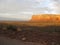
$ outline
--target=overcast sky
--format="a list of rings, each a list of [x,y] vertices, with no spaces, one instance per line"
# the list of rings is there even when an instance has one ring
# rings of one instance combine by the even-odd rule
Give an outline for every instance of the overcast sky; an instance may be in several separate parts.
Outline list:
[[[12,18],[16,18],[20,20],[25,20],[30,19],[33,14],[44,14],[48,13],[49,14],[53,14],[60,13],[60,0],[0,0],[0,17]]]

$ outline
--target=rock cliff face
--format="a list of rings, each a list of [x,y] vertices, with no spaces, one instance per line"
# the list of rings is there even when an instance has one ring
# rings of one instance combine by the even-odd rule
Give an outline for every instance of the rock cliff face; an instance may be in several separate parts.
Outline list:
[[[60,22],[60,15],[58,14],[41,14],[39,15],[33,15],[31,21],[36,22]]]

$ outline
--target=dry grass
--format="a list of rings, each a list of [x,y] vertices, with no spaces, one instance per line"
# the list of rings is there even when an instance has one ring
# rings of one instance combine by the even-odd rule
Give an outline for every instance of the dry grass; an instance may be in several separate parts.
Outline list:
[[[3,24],[1,25],[0,26],[0,36],[3,36],[8,37],[12,39],[16,39],[20,40],[24,42],[31,42],[42,43],[39,45],[60,45],[60,23],[48,23],[34,22],[15,22],[17,21],[13,22],[9,22],[8,21],[4,22],[0,22],[0,24]],[[55,25],[53,26],[47,26],[49,25]],[[46,27],[41,27],[44,26]],[[6,24],[6,25],[5,26],[5,24]],[[16,25],[18,26],[15,26]]]
[[[0,22],[1,23],[9,24],[14,25],[18,25],[22,26],[20,25],[25,26],[23,25],[32,26],[47,26],[51,25],[60,26],[60,23],[54,22],[51,23],[50,21],[50,23],[46,22],[19,22],[13,21],[15,22],[9,21],[3,21],[5,22]]]

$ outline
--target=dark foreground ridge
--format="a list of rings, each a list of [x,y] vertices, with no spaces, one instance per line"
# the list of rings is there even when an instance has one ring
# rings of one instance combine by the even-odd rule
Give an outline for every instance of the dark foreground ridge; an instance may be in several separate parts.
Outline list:
[[[21,41],[24,42],[34,42],[39,43],[45,45],[60,45],[60,26],[47,26],[43,27],[39,26],[41,27],[33,26],[28,26],[26,25],[22,26],[12,25],[4,24],[0,24],[0,36],[7,37],[12,39],[16,39]]]

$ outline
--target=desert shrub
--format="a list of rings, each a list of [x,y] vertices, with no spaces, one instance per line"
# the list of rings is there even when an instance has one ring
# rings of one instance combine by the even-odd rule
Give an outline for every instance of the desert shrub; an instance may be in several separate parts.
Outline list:
[[[17,29],[17,27],[12,25],[8,25],[7,29],[9,30],[16,31]]]
[[[3,27],[0,23],[0,29],[4,28]]]
[[[42,32],[50,32],[51,33],[56,32],[60,32],[60,26],[47,26],[43,27],[37,27],[39,28],[35,27]]]

